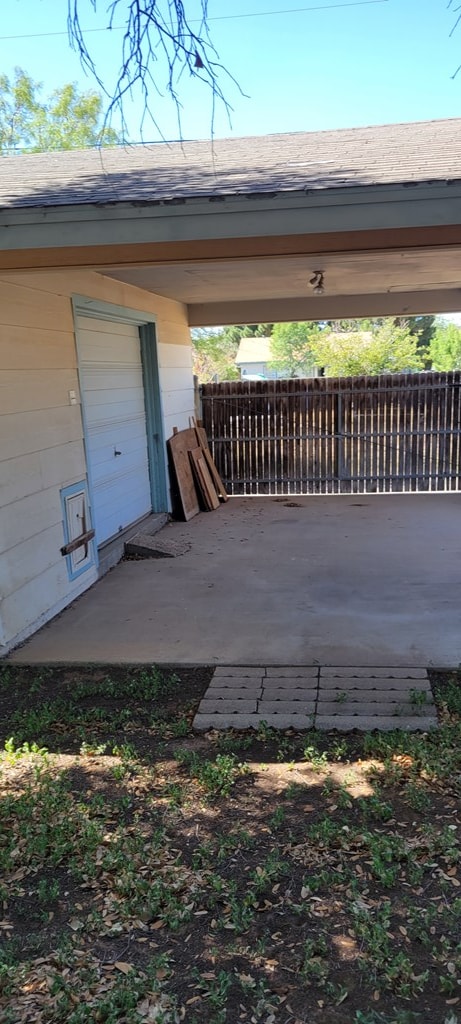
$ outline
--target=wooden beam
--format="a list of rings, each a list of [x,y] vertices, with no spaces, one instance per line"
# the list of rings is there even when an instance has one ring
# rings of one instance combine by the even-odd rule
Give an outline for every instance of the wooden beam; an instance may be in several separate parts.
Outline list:
[[[398,293],[308,296],[293,298],[195,304],[188,306],[189,327],[201,327],[231,324],[271,323],[301,320],[322,320],[376,316],[409,315],[426,313],[461,312],[461,287],[454,289],[434,290]]]
[[[163,264],[196,260],[235,259],[257,256],[296,256],[334,252],[358,252],[365,249],[379,251],[388,249],[454,245],[461,245],[461,223],[431,227],[397,228],[373,230],[259,237],[210,239],[189,241],[81,246],[66,246],[51,248],[14,249],[0,251],[0,271],[24,269],[29,270],[75,268],[98,269],[110,267],[144,266],[152,263]]]
[[[95,535],[95,530],[91,528],[91,530],[84,532],[72,541],[61,547],[61,554],[64,556],[70,554],[82,546],[87,548],[89,541],[93,539]]]

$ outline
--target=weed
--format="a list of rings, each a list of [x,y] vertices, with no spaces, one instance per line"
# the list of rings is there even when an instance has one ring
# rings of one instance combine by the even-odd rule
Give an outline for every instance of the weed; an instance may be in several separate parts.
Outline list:
[[[137,752],[135,748],[132,744],[126,743],[121,744],[113,744],[112,751],[113,755],[118,756],[122,759],[123,762],[128,763],[137,760]]]
[[[353,802],[350,794],[345,786],[341,784],[337,789],[335,797],[337,805],[340,809],[344,810],[352,808]]]
[[[183,716],[171,722],[168,727],[168,731],[170,736],[177,739],[186,737],[190,732],[190,724],[187,718]]]
[[[216,855],[218,862],[224,860],[230,855],[238,851],[246,849],[251,849],[255,843],[255,837],[246,830],[241,828],[225,836],[221,836],[217,843]]]
[[[164,790],[164,794],[172,807],[179,807],[183,805],[186,795],[184,786],[178,782],[170,782],[165,785]]]
[[[217,745],[220,751],[224,753],[233,753],[238,750],[248,750],[251,746],[253,742],[253,736],[249,733],[241,733],[241,734],[230,731],[229,733],[224,732],[220,733],[217,741]]]
[[[212,795],[228,795],[237,778],[247,769],[244,765],[237,763],[235,756],[226,754],[218,754],[214,760],[200,760],[197,755],[189,751],[178,751],[175,755],[180,764],[187,769],[191,777],[196,779]]]
[[[288,783],[282,793],[282,798],[288,800],[296,799],[300,797],[305,797],[308,791],[309,787],[304,783],[294,782],[295,781]]]
[[[80,748],[80,755],[88,757],[102,755],[106,752],[108,744],[104,743],[97,744],[96,742],[92,742],[82,741]]]
[[[11,667],[3,665],[0,668],[0,690],[10,690],[13,683],[13,677]]]
[[[461,671],[460,670],[452,674],[444,684],[443,687],[437,695],[441,706],[442,711],[446,713],[450,716],[459,719],[461,716]]]
[[[327,767],[328,763],[328,755],[326,751],[320,752],[315,744],[309,744],[304,748],[303,755],[305,759],[310,765],[310,766],[316,770],[321,770]]]
[[[427,790],[424,784],[416,782],[408,782],[404,792],[404,797],[410,807],[417,811],[422,812],[426,811],[431,806],[431,799]]]
[[[227,971],[222,970],[213,978],[205,978],[197,972],[193,973],[197,981],[197,987],[202,991],[203,996],[214,1015],[213,1020],[214,1024],[224,1024],[227,1016],[227,997],[233,981],[233,975]]]
[[[287,873],[287,865],[280,857],[278,851],[271,851],[262,863],[258,865],[254,871],[249,874],[249,881],[256,894],[260,895],[266,891],[276,881],[282,877]]]
[[[256,732],[256,739],[261,742],[269,742],[277,739],[277,730],[276,730],[269,726],[267,722],[263,720],[259,723],[258,728]]]
[[[383,799],[377,794],[372,794],[371,796],[357,799],[357,805],[365,819],[369,819],[378,820],[386,822],[392,819],[394,812],[391,804]]]
[[[356,935],[362,940],[364,955],[358,964],[364,973],[371,973],[372,980],[403,998],[408,998],[423,989],[428,977],[427,971],[417,975],[413,963],[407,954],[397,949],[390,935],[391,905],[386,902],[377,907],[373,912],[355,907],[356,919],[355,927]]]
[[[45,702],[38,707],[19,711],[13,714],[10,721],[13,729],[13,736],[11,737],[15,744],[24,744],[25,742],[40,743],[41,739],[46,736],[58,725],[67,724],[73,727],[75,718],[73,706],[69,702],[59,699],[51,702]]]
[[[287,736],[278,737],[278,748],[276,754],[277,761],[282,762],[286,762],[292,759],[294,751],[293,741]]]
[[[60,883],[55,879],[40,879],[37,886],[37,897],[39,902],[45,904],[53,902],[57,900],[60,894]]]
[[[45,747],[39,747],[37,743],[34,742],[30,743],[27,741],[18,746],[15,742],[14,737],[11,737],[5,741],[4,748],[6,758],[10,764],[19,760],[23,757],[34,755],[46,759],[48,754],[48,749]]]
[[[354,1018],[353,1024],[418,1024],[422,1019],[421,1015],[408,1010],[396,1010],[390,1014],[383,1014],[373,1009],[364,1011],[358,1010]]]
[[[111,766],[110,770],[113,777],[116,781],[123,781],[127,775],[131,775],[131,770],[130,765],[123,761],[121,764]]]
[[[308,984],[315,984],[320,987],[324,987],[329,975],[329,966],[327,961],[328,949],[327,945],[323,937],[317,937],[319,938],[306,940],[304,944],[303,955],[300,967],[300,971],[304,981]]]
[[[286,809],[282,806],[278,806],[274,812],[268,820],[269,826],[274,829],[277,829],[284,825],[286,817]]]
[[[242,897],[234,894],[229,895],[227,903],[227,913],[225,917],[221,918],[221,926],[226,929],[230,928],[239,934],[248,931],[254,920],[254,895],[250,892]]]
[[[74,689],[73,694],[75,700],[81,700],[88,697],[101,697],[117,699],[151,700],[171,694],[178,688],[180,681],[178,676],[174,672],[164,676],[157,667],[153,666],[132,673],[128,673],[121,678],[116,680],[108,676],[100,683],[96,685],[92,682],[81,684]]]
[[[409,697],[410,703],[412,708],[416,709],[424,707],[427,703],[427,694],[426,690],[419,690],[415,688],[410,690]]]
[[[340,761],[344,759],[349,752],[348,740],[344,739],[341,740],[334,740],[331,744],[329,750],[329,758],[335,761]]]

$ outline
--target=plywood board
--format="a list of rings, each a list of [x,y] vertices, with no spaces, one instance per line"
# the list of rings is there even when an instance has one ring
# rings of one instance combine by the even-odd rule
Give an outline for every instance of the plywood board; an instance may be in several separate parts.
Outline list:
[[[174,434],[167,443],[172,464],[182,511],[186,522],[200,512],[198,500],[194,478],[188,452],[193,448],[198,447],[194,430],[186,430]]]
[[[213,510],[219,507],[220,503],[212,480],[206,464],[204,454],[201,448],[195,448],[189,452],[189,456],[195,476],[203,501],[206,510]]]
[[[203,451],[206,463],[216,491],[220,499],[224,502],[228,501],[228,497],[225,488],[215,464],[208,444],[208,440],[205,428],[200,424],[195,424],[195,430],[198,442]]]

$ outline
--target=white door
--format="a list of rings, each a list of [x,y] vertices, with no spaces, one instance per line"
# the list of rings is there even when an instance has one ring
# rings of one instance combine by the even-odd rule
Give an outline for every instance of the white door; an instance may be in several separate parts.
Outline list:
[[[96,542],[100,545],[152,510],[148,458],[145,409],[139,331],[135,325],[80,315],[77,319],[80,383],[85,425],[85,441],[93,504],[93,523],[96,533]]]

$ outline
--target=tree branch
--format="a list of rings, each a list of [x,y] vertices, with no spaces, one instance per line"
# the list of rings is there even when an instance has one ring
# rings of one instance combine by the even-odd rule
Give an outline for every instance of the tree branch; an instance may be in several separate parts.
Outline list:
[[[122,12],[124,28],[121,50],[120,66],[114,88],[110,90],[100,75],[95,60],[90,52],[81,22],[81,7],[84,0],[68,0],[68,29],[70,44],[79,55],[82,65],[96,80],[108,100],[103,127],[110,124],[115,115],[119,115],[124,134],[127,129],[125,107],[126,98],[140,89],[144,107],[141,123],[141,138],[144,120],[149,117],[162,137],[162,133],[152,109],[151,94],[153,88],[160,97],[166,92],[175,106],[181,138],[181,105],[179,97],[179,82],[185,71],[205,85],[211,94],[210,126],[213,137],[216,109],[218,104],[224,107],[230,123],[231,105],[221,86],[223,76],[244,95],[235,78],[219,61],[219,57],[210,37],[208,23],[208,0],[200,0],[201,12],[198,31],[194,31],[187,17],[183,0],[111,0],[108,9],[108,31],[114,30],[114,21]],[[96,13],[98,0],[87,0]]]

